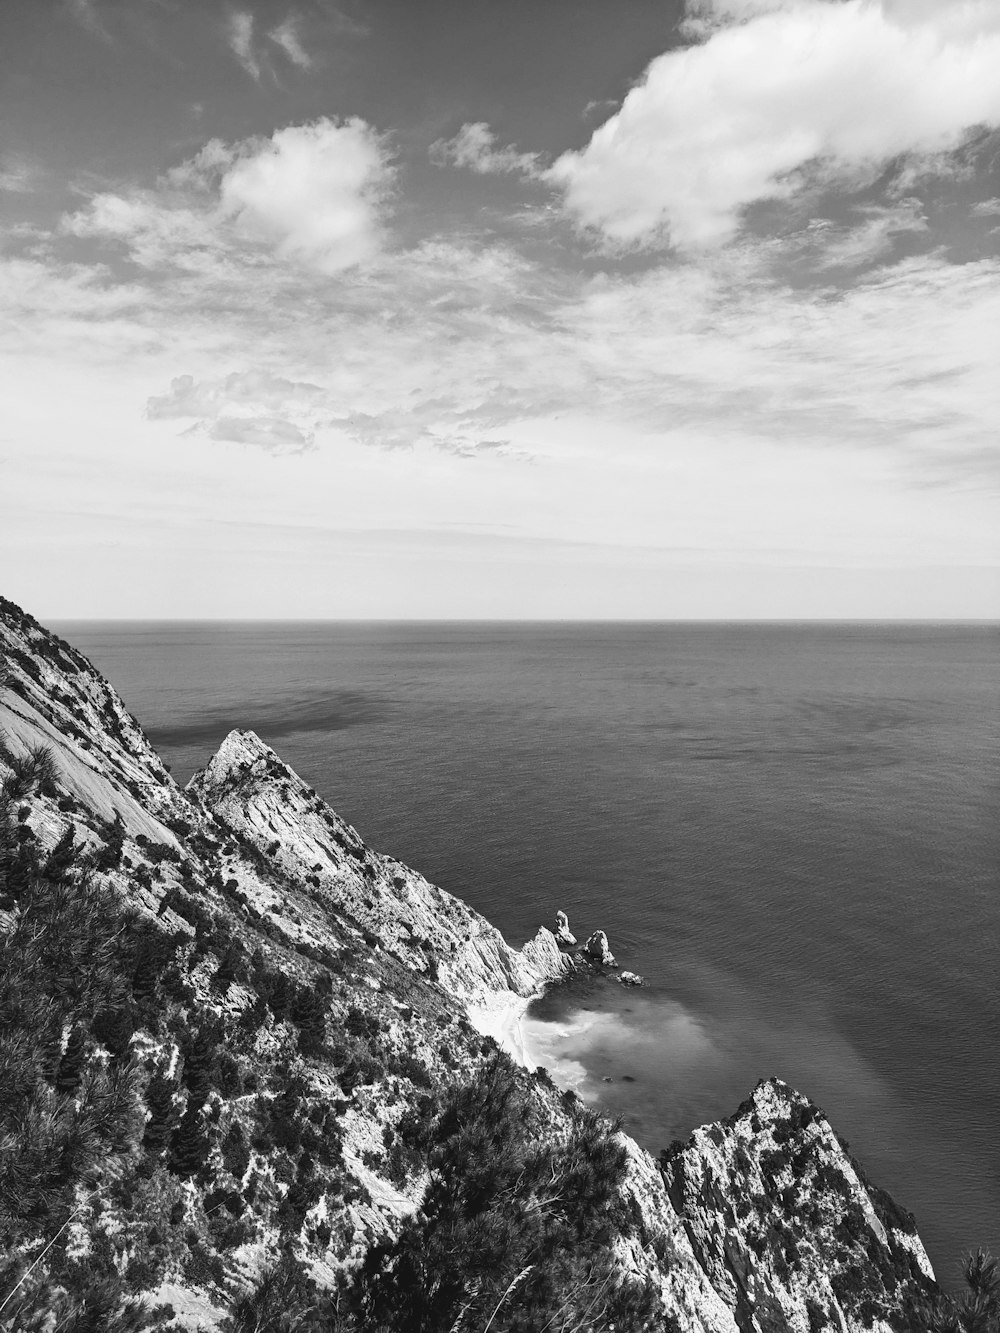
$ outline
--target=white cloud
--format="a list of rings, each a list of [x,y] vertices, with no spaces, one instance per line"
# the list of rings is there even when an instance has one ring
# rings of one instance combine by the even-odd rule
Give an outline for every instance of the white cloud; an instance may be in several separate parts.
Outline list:
[[[383,237],[382,217],[392,172],[383,139],[365,122],[357,118],[341,123],[324,118],[314,123],[277,130],[270,139],[251,139],[231,146],[213,139],[193,158],[169,172],[156,190],[95,194],[87,207],[64,219],[63,230],[74,236],[103,237],[125,243],[133,260],[144,267],[169,266],[186,270],[257,264],[261,245],[280,258],[331,276],[371,260],[378,253]]]
[[[449,140],[440,139],[431,144],[429,150],[431,161],[438,166],[452,166],[468,169],[478,174],[500,174],[517,173],[531,176],[539,174],[539,159],[537,154],[523,153],[510,146],[497,148],[497,137],[485,122],[465,123],[454,137]]]
[[[719,0],[698,10],[707,40],[657,57],[614,115],[597,129],[584,149],[562,155],[548,174],[564,191],[567,210],[579,223],[618,245],[670,244],[689,249],[718,245],[734,237],[747,204],[794,195],[806,167],[833,175],[868,174],[900,154],[935,154],[956,146],[964,132],[977,124],[1000,124],[1000,12],[985,0],[957,0],[935,6],[878,0]]]
[[[331,275],[372,258],[380,245],[380,210],[391,173],[382,139],[361,119],[355,118],[339,124],[328,119],[280,130],[254,152],[239,158],[223,177],[220,192],[223,208],[247,234],[274,241],[280,254],[303,261]]]
[[[298,24],[294,16],[289,15],[283,22],[269,32],[269,39],[283,51],[290,62],[302,69],[310,69],[314,62],[302,44],[299,34]]]
[[[234,11],[228,16],[227,31],[227,40],[230,48],[243,68],[254,80],[259,82],[261,75],[260,63],[254,47],[254,17],[252,13],[244,11]]]
[[[928,233],[928,225],[922,206],[914,199],[904,199],[891,206],[870,205],[859,209],[860,220],[848,226],[838,226],[828,221],[816,221],[810,224],[801,235],[784,242],[784,248],[790,255],[797,248],[809,258],[814,274],[833,269],[857,269],[880,261],[890,254],[897,239],[906,234],[921,235]]]
[[[125,558],[154,591],[171,549],[210,550],[224,536],[235,592],[269,567],[260,545],[283,522],[301,534],[304,570],[348,568],[322,544],[331,528],[501,531],[509,523],[534,542],[588,542],[591,564],[554,583],[546,614],[595,614],[589,575],[609,580],[600,614],[614,614],[632,572],[609,573],[614,549],[684,548],[722,568],[729,600],[702,600],[670,554],[661,556],[635,614],[749,614],[754,607],[755,564],[912,569],[932,562],[957,569],[936,601],[913,572],[907,602],[884,597],[876,614],[989,614],[986,593],[965,598],[962,566],[997,561],[995,331],[1000,322],[1000,266],[994,260],[950,266],[938,254],[883,269],[851,287],[794,290],[774,281],[768,247],[731,247],[703,263],[586,278],[492,245],[439,242],[381,256],[363,271],[329,284],[290,264],[142,272],[125,283],[98,267],[0,258],[7,322],[0,327],[5,397],[5,477],[19,482],[0,490],[0,535],[22,531],[26,513],[60,553],[59,569],[95,586]],[[849,586],[834,573],[821,596],[802,573],[799,594],[768,603],[766,614],[860,614],[867,574]],[[85,545],[67,545],[66,524],[53,507],[54,477],[90,523]],[[205,614],[234,614],[221,564],[204,564]],[[416,578],[409,554],[387,557],[387,579]],[[302,614],[334,614],[313,577]],[[481,588],[451,609],[487,615]],[[688,611],[658,599],[671,587],[689,589]],[[283,563],[281,580],[304,582]],[[280,598],[257,613],[281,614]],[[359,593],[358,614],[374,613]],[[519,613],[514,599],[496,613]]]

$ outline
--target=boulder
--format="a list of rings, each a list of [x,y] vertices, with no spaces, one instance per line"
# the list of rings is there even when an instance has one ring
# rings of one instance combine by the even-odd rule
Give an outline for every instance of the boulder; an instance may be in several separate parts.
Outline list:
[[[619,974],[618,979],[621,984],[628,986],[641,986],[643,983],[643,978],[637,974],[627,970]]]
[[[556,926],[555,937],[558,944],[562,947],[574,947],[577,943],[576,937],[570,932],[568,918],[565,912],[559,910],[556,915]]]
[[[617,967],[616,961],[610,950],[606,933],[601,930],[597,930],[589,938],[585,946],[585,951],[588,957],[606,967]]]

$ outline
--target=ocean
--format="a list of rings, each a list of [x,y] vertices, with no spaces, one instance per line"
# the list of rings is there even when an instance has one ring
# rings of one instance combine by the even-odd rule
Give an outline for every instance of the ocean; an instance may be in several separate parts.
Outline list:
[[[253,728],[379,850],[392,853],[475,906],[518,945],[563,909],[579,939],[604,928],[620,964],[646,978],[640,991],[587,980],[558,990],[536,1006],[525,1027],[529,1045],[560,1079],[623,1119],[624,1127],[655,1153],[699,1124],[731,1113],[762,1076],[779,1075],[819,1103],[874,1179],[914,1214],[940,1279],[953,1286],[962,1252],[982,1244],[1000,1252],[1000,1101],[998,939],[1000,932],[1000,637],[995,626],[943,624],[61,623],[56,627],[109,677],[183,783],[234,726]]]

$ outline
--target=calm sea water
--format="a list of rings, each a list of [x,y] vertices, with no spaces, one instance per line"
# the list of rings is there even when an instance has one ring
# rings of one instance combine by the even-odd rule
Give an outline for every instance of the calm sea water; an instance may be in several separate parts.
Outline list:
[[[646,976],[648,987],[631,993],[611,984],[574,987],[545,1001],[528,1035],[555,1072],[607,1106],[653,1152],[696,1125],[732,1111],[760,1076],[780,1075],[820,1103],[876,1180],[914,1213],[941,1278],[950,1284],[962,1251],[982,1243],[1000,1251],[1000,977],[997,949],[1000,920],[1000,663],[995,626],[434,624],[90,624],[58,626],[109,676],[183,782],[233,726],[254,728],[378,848],[393,853],[478,908],[518,944],[564,908],[578,936],[603,927],[621,964]]]

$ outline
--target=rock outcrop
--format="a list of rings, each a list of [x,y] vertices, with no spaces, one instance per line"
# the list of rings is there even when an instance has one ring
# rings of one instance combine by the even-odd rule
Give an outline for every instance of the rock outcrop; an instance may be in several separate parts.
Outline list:
[[[78,893],[107,893],[123,911],[118,931],[131,931],[127,1002],[97,1024],[84,1052],[99,1077],[118,1060],[131,1060],[144,1167],[129,1177],[82,1180],[73,1196],[67,1251],[128,1279],[147,1307],[170,1301],[180,1327],[212,1329],[280,1247],[324,1285],[419,1213],[429,1178],[408,1136],[435,1091],[453,1085],[493,1057],[484,1015],[517,1008],[575,964],[548,929],[515,951],[488,921],[410,868],[376,852],[254,733],[236,730],[182,792],[114,691],[84,657],[0,598],[0,866],[14,867],[0,888],[0,938],[17,927],[32,863],[65,884],[73,856],[81,868]],[[656,1162],[625,1135],[620,1229],[610,1243],[617,1272],[646,1282],[658,1301],[657,1327],[685,1333],[883,1333],[902,1329],[934,1279],[911,1219],[868,1182],[817,1108],[781,1083],[763,1083],[730,1120],[698,1130]],[[565,1141],[572,1103],[549,1082],[523,1072],[536,1114],[554,1144]],[[23,1244],[24,1265],[41,1256],[17,1295],[38,1289],[57,1251],[45,1248],[53,1230]],[[603,930],[587,940],[586,953],[602,966],[616,965]],[[63,1062],[74,1039],[72,1023],[63,1038]]]
[[[571,933],[567,914],[561,910],[556,913],[556,924],[555,937],[557,944],[561,947],[571,948],[577,945],[576,937]]]
[[[907,1329],[919,1327],[919,1299],[933,1290],[933,1273],[912,1218],[869,1182],[819,1109],[778,1079],[760,1082],[752,1095],[729,1120],[697,1129],[685,1145],[677,1144],[660,1158],[667,1189],[702,1269],[735,1317],[741,1333],[805,1329]]]
[[[511,949],[498,930],[465,903],[433,885],[410,867],[376,852],[253,732],[234,730],[225,739],[205,769],[191,779],[185,791],[222,826],[266,859],[286,879],[309,886],[313,900],[346,911],[388,951],[415,972],[429,975],[453,995],[473,1007],[501,995],[530,997],[573,967],[559,951],[554,935],[543,927],[521,952]]]
[[[597,930],[589,937],[584,947],[584,951],[587,957],[604,967],[613,968],[617,967],[617,962],[610,949],[606,933],[602,930]]]

